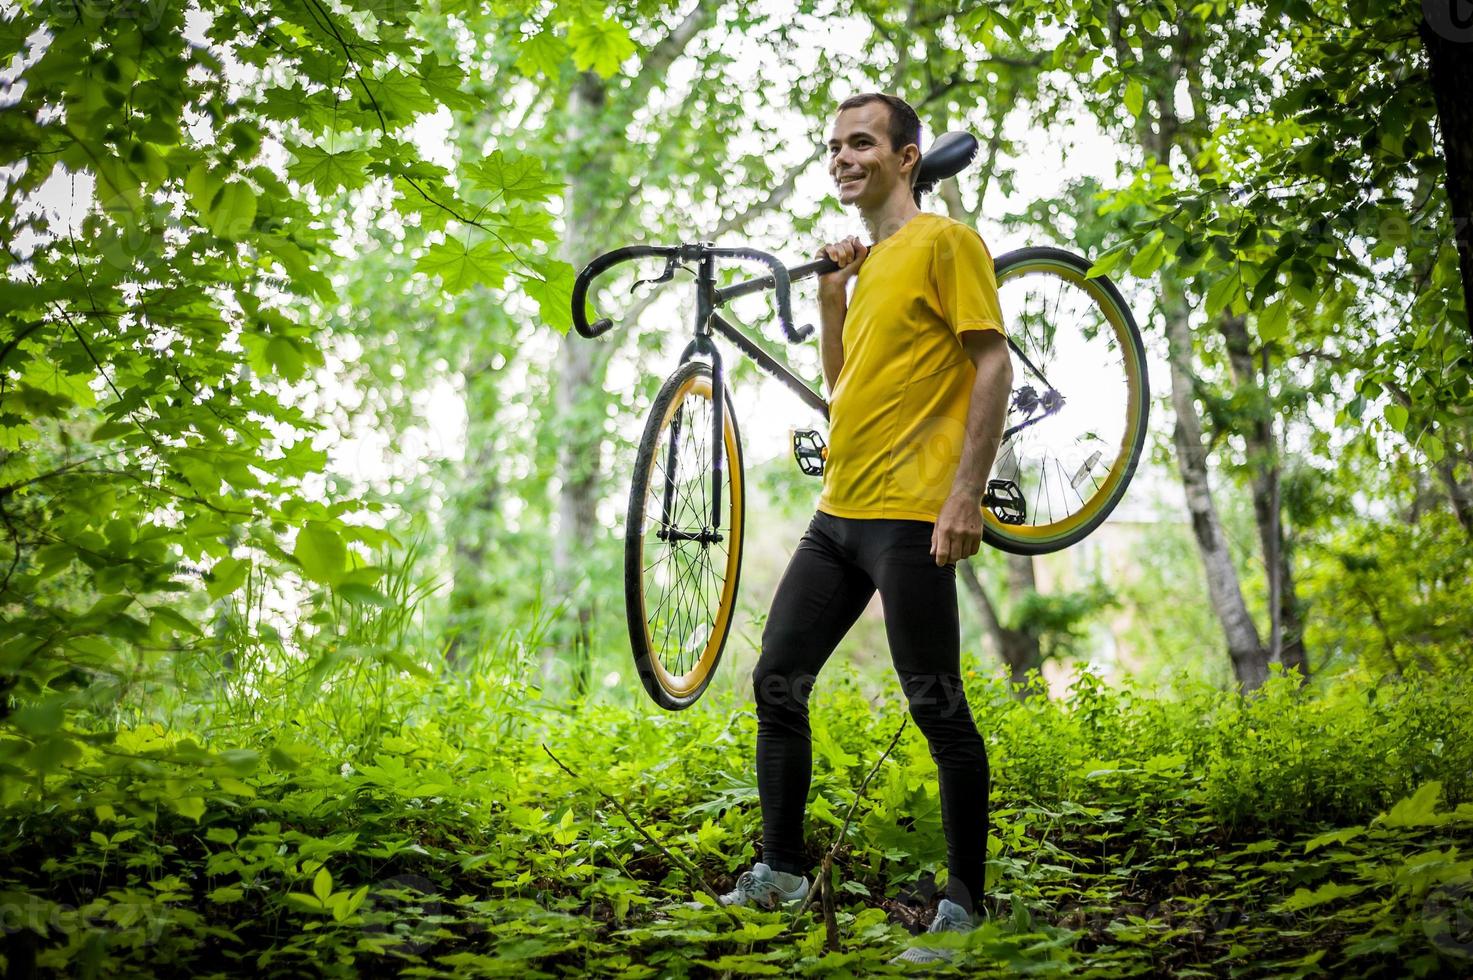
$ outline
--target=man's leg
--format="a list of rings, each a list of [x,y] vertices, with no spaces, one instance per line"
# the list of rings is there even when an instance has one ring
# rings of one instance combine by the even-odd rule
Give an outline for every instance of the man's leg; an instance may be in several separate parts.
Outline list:
[[[819,670],[871,599],[875,587],[867,575],[854,565],[839,541],[827,532],[835,519],[819,511],[800,541],[778,585],[762,637],[762,651],[753,674],[758,726],[756,761],[764,829],[763,861],[776,871],[800,874],[804,872],[803,819],[811,776],[811,747],[807,702]]]
[[[960,640],[954,564],[937,566],[928,549],[934,525],[920,520],[877,520],[859,551],[881,595],[892,658],[912,715],[928,741],[930,751],[938,766],[941,808],[948,853],[948,898],[972,913],[983,898],[990,778],[986,749],[967,704],[960,675]]]

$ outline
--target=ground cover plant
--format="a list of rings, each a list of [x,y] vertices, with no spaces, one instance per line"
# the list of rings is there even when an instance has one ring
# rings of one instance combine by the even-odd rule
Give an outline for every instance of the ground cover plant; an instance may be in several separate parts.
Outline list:
[[[486,648],[458,672],[431,670],[398,627],[355,623],[363,649],[310,679],[259,674],[259,689],[231,680],[219,700],[174,699],[174,709],[68,722],[78,750],[60,765],[35,758],[57,718],[23,711],[6,741],[3,900],[7,969],[84,975],[378,973],[436,976],[875,974],[928,915],[945,862],[931,757],[911,725],[881,764],[874,733],[902,727],[899,694],[840,668],[814,694],[815,774],[808,843],[815,869],[855,805],[834,863],[836,944],[817,904],[800,915],[719,909],[701,895],[702,881],[721,888],[753,860],[761,826],[750,762],[756,725],[748,703],[725,695],[675,716],[616,701],[565,702],[545,697],[526,680],[536,652],[520,632]],[[1001,681],[972,680],[969,696],[987,737],[994,775],[987,922],[964,941],[956,968],[985,975],[1405,975],[1445,975],[1467,969],[1473,750],[1464,686],[1415,676],[1377,684],[1352,674],[1312,698],[1281,676],[1252,701],[1204,687],[1168,701],[1108,687],[1085,674],[1072,700],[1015,699]]]

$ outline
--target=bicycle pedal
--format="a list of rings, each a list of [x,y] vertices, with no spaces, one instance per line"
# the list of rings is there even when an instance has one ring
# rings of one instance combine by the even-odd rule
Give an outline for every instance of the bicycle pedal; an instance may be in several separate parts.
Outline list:
[[[828,449],[821,434],[816,429],[804,429],[792,428],[790,432],[792,440],[794,457],[803,473],[812,476],[823,476]]]
[[[1026,502],[1017,484],[1010,480],[990,480],[982,503],[991,509],[1000,523],[1010,525],[1022,525],[1026,519]]]

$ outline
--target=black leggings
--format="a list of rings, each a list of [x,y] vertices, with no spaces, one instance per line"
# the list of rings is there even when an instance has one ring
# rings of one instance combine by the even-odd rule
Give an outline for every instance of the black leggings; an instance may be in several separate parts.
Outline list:
[[[989,768],[985,746],[970,713],[960,678],[959,627],[954,563],[938,567],[929,551],[934,522],[900,519],[847,519],[819,511],[815,514],[778,585],[762,638],[762,651],[753,675],[758,720],[757,773],[764,828],[763,859],[773,869],[797,874],[805,871],[803,821],[811,775],[811,746],[807,702],[819,670],[879,589],[891,655],[912,715],[927,740],[939,770],[940,797],[948,857],[948,898],[970,910],[982,899],[988,825]]]

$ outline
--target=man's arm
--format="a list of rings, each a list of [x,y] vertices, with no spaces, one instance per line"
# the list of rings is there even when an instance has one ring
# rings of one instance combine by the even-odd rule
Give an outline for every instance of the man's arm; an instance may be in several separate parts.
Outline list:
[[[847,314],[847,284],[858,272],[868,254],[868,248],[857,237],[851,236],[841,241],[822,246],[815,257],[825,257],[834,261],[840,268],[819,277],[819,297],[821,324],[820,346],[823,373],[830,399],[844,362],[842,339],[844,322]]]
[[[1004,333],[994,330],[981,330],[962,333],[960,340],[977,371],[970,397],[963,450],[949,497],[943,505],[934,529],[931,551],[938,565],[945,565],[973,555],[979,550],[982,536],[981,506],[988,480],[1000,443],[1012,386],[1013,373],[1009,351]]]
[[[982,330],[962,334],[962,343],[977,370],[970,398],[964,445],[951,493],[968,497],[974,505],[980,507],[1002,434],[1012,383],[1012,365],[1005,337],[1000,331]]]
[[[837,286],[822,286],[819,291],[820,320],[821,336],[820,340],[822,368],[828,396],[832,397],[834,386],[844,363],[842,336],[844,322],[847,312],[847,298],[845,285],[841,284]]]

